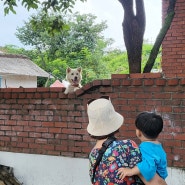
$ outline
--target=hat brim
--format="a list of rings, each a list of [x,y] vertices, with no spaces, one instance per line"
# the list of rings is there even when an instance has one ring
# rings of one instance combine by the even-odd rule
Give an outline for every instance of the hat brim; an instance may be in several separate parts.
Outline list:
[[[116,112],[115,111],[115,115],[110,121],[109,119],[109,124],[104,124],[104,128],[99,127],[97,128],[98,127],[93,127],[94,124],[90,122],[89,123],[87,127],[87,131],[90,135],[95,136],[101,136],[108,135],[114,132],[119,129],[122,125],[124,121],[124,117],[120,114]]]

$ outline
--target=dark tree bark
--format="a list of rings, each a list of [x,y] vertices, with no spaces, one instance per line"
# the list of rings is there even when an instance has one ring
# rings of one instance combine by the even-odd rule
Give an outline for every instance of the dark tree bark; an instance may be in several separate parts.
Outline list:
[[[123,33],[125,44],[127,51],[129,67],[129,73],[141,73],[141,64],[142,50],[143,40],[145,29],[145,21],[146,23],[145,16],[145,11],[144,4],[143,0],[135,0],[136,8],[136,13],[134,13],[133,2],[133,0],[120,0],[118,1],[122,4],[124,11],[124,19],[122,25],[123,29]]]
[[[142,48],[144,36],[146,19],[145,21],[145,11],[144,4],[143,0],[135,0],[136,8],[136,14],[134,14],[133,5],[133,0],[120,0],[118,1],[122,4],[124,11],[124,19],[122,25],[123,29],[123,33],[125,44],[127,51],[129,67],[129,73],[141,73],[142,50]],[[153,47],[150,54],[149,58],[144,68],[143,73],[147,73],[150,72],[154,64],[156,59],[159,52],[160,47],[164,38],[166,34],[169,29],[174,17],[175,13],[174,8],[175,10],[176,0],[169,0],[169,6],[167,11],[167,15],[165,19],[165,21],[157,37]]]
[[[4,166],[5,165],[0,165],[0,185],[21,185],[23,184],[19,182],[14,175],[13,170],[13,168],[12,167]]]
[[[162,43],[162,41],[163,41],[166,34],[169,29],[174,17],[175,13],[174,8],[175,10],[176,0],[169,0],[169,4],[167,12],[167,16],[166,17],[163,25],[157,37],[153,47],[150,54],[149,58],[144,68],[143,73],[149,73],[151,70],[154,64],[156,59],[159,52],[160,47]]]

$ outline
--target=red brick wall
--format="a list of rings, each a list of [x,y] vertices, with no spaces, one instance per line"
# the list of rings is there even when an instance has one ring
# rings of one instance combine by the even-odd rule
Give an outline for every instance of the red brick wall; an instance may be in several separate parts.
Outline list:
[[[0,150],[2,151],[41,154],[61,156],[66,156],[86,158],[93,144],[93,140],[88,136],[86,129],[88,121],[86,110],[86,103],[91,98],[96,98],[104,94],[109,95],[117,111],[121,113],[125,118],[125,122],[120,131],[120,138],[130,138],[135,139],[139,143],[135,136],[135,130],[134,121],[137,114],[143,111],[155,111],[164,117],[164,131],[160,136],[160,140],[163,144],[168,155],[168,166],[185,167],[185,92],[185,79],[175,78],[168,79],[161,77],[161,74],[133,74],[131,75],[112,75],[112,79],[108,80],[97,80],[85,85],[82,89],[73,94],[67,96],[63,94],[64,89],[58,88],[36,88],[0,89]]]
[[[162,69],[166,77],[176,77],[174,76],[181,77],[185,78],[185,1],[183,0],[177,0],[176,5],[174,18],[170,28],[163,42],[162,47]],[[163,0],[163,19],[165,17],[168,5],[169,0]]]

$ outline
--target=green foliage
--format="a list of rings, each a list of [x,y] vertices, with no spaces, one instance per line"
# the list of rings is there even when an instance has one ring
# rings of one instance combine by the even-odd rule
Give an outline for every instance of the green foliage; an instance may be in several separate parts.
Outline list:
[[[97,47],[100,47],[100,43],[102,47],[101,50],[105,49],[108,44],[111,44],[111,40],[105,41],[105,39],[101,36],[101,32],[107,27],[105,22],[98,25],[94,25],[95,16],[83,15],[84,16],[78,15],[73,16],[72,14],[71,20],[66,20],[64,15],[69,12],[71,12],[77,0],[46,0],[42,1],[36,0],[2,0],[4,4],[4,14],[7,15],[10,11],[16,14],[15,8],[18,2],[20,1],[22,5],[29,11],[31,9],[38,9],[38,6],[41,10],[40,15],[33,16],[27,24],[23,28],[19,28],[17,36],[23,44],[34,46],[34,48],[38,50],[40,61],[42,67],[47,68],[47,62],[59,58],[63,61],[67,61],[67,65],[72,63],[71,62],[74,57],[73,63],[80,64],[82,60],[77,56],[81,56],[81,50],[86,49],[91,53],[92,57],[87,57],[96,62],[98,58],[94,59],[94,54]],[[153,64],[155,68],[160,68],[159,62],[155,62],[155,60],[159,51],[160,45],[156,47],[157,46],[153,45],[158,49],[152,53],[151,58],[149,56],[149,61],[147,62],[145,67],[149,64],[149,69],[143,70],[144,72],[148,72],[152,68]],[[125,55],[118,58],[116,56],[116,61],[109,62],[109,65],[115,68],[114,62],[116,63],[122,59],[123,66],[121,67],[118,65],[117,71],[121,73],[124,71],[128,72],[126,65],[125,67],[126,61]],[[172,9],[172,17],[174,14],[174,9],[176,1],[170,1],[168,11]],[[100,75],[100,68],[97,68],[96,78],[99,78],[99,76],[107,77],[108,71],[105,75]],[[138,11],[144,12],[144,6],[138,6]],[[128,50],[129,56],[133,55],[133,47],[129,52]],[[133,12],[131,11],[126,11],[125,17]],[[163,38],[160,40],[159,44],[161,44],[165,33],[162,33]],[[142,67],[145,63],[145,59],[143,56]],[[129,4],[124,1],[120,2],[124,5]],[[98,55],[99,56],[98,61],[102,60],[102,56]],[[136,61],[141,57],[136,57],[134,61]],[[94,75],[90,69],[88,73]],[[144,24],[140,27],[144,30]],[[128,28],[128,26],[124,26],[124,30]],[[80,0],[81,2],[85,2],[87,0]],[[127,21],[127,23],[131,23],[133,21]],[[126,37],[129,41],[133,40]],[[131,1],[129,5],[133,5]],[[129,8],[129,6],[122,6],[125,7]],[[135,65],[132,69],[135,70]],[[137,15],[144,15],[141,13]],[[54,12],[54,14],[48,12]],[[139,17],[143,19],[143,16]],[[141,71],[138,68],[137,71]],[[102,43],[98,41],[103,41]],[[140,19],[140,23],[142,22]],[[59,73],[55,71],[55,73]]]
[[[107,67],[107,69],[109,73],[109,75],[112,74],[129,74],[129,68],[128,64],[127,53],[126,51],[115,50],[108,52],[103,58],[103,63],[105,63]],[[146,41],[143,46],[142,57],[142,72],[146,64],[150,54],[151,49],[153,46],[152,44],[148,44]],[[152,69],[155,73],[155,71],[160,71],[161,69],[161,50],[156,59],[156,60],[155,64]]]
[[[38,54],[37,50],[27,50],[23,48],[19,48],[18,46],[12,45],[7,45],[2,48],[1,49],[3,52],[13,54],[25,55],[26,56],[31,60],[36,62],[38,59]]]
[[[67,11],[71,12],[71,9],[74,7],[76,0],[46,0],[41,2],[38,0],[21,0],[21,2],[22,6],[23,6],[29,11],[31,9],[38,9],[38,7],[40,7],[46,12],[50,11],[59,12],[67,12]],[[2,0],[4,3],[4,14],[6,15],[11,11],[12,13],[16,13],[15,9],[14,9],[17,5],[17,4],[20,0]],[[81,0],[80,1],[84,2],[87,0]]]
[[[47,12],[49,8],[50,9],[51,9],[56,12],[57,11],[67,12],[68,10],[70,13],[75,4],[76,0],[47,0],[49,1],[45,1],[42,3],[43,9],[43,10]],[[80,1],[84,2],[87,0],[81,0]]]
[[[46,71],[51,74],[57,79],[61,81],[66,77],[66,69],[68,66],[72,68],[82,67],[83,71],[83,78],[82,85],[97,79],[109,79],[112,74],[128,74],[129,70],[127,56],[127,52],[116,49],[111,51],[107,51],[107,47],[112,44],[112,39],[106,39],[102,36],[102,32],[107,28],[106,22],[97,23],[96,19],[97,17],[91,14],[80,15],[78,12],[72,15],[65,16],[52,13],[46,13],[42,11],[35,15],[30,17],[23,27],[17,29],[16,35],[22,43],[28,46],[32,46],[31,50],[22,49],[10,45],[5,47],[6,51],[17,54],[23,54],[27,56],[39,66]],[[51,21],[57,19],[66,25],[58,32],[51,34],[48,32]],[[142,67],[143,68],[147,61],[152,47],[152,45],[146,42],[143,46]],[[49,85],[54,81],[43,78],[38,78],[38,86],[45,86],[45,84]],[[157,61],[154,66],[155,69],[160,69],[160,55],[158,55]],[[43,14],[45,19],[43,26]]]
[[[60,58],[51,61],[47,61],[45,70],[50,73],[52,73],[55,78],[55,79],[49,79],[48,83],[46,78],[38,78],[38,87],[45,86],[46,82],[48,86],[56,79],[59,79],[61,82],[65,77],[65,72],[67,67],[75,68],[79,66],[83,67],[83,79],[82,83],[85,84],[92,81],[96,79],[105,79],[103,78],[110,79],[112,74],[129,74],[129,70],[127,58],[127,51],[121,51],[116,49],[105,53],[103,52],[97,47],[95,52],[91,53],[88,48],[84,48],[79,52],[74,52],[69,56],[68,56],[67,60],[63,60]],[[15,46],[9,45],[3,48],[4,51],[9,53],[20,54],[26,55],[38,65],[42,68],[42,58],[38,56],[38,52],[35,50],[25,50],[21,48]],[[142,69],[148,59],[152,45],[146,43],[143,45],[142,62]],[[161,62],[161,55],[158,55],[156,62],[152,70],[161,70],[160,60]],[[47,60],[47,51],[45,55],[45,61]]]
[[[124,50],[124,52],[119,50],[114,50],[109,52],[108,51],[107,55],[104,56],[103,60],[106,64],[108,67],[110,74],[128,74],[129,72],[127,56],[127,54]]]
[[[44,13],[45,21],[42,26],[43,20],[41,21],[43,17],[43,13],[42,11],[36,15],[32,16],[27,23],[26,21],[23,27],[17,29],[16,35],[23,44],[32,46],[35,53],[33,53],[34,58],[33,61],[42,68],[48,72],[52,73],[56,78],[61,79],[65,79],[65,71],[68,66],[72,68],[81,67],[83,68],[83,84],[96,79],[106,78],[111,75],[106,75],[109,73],[108,70],[103,70],[107,68],[102,62],[102,58],[105,53],[105,48],[112,43],[112,39],[106,39],[102,36],[102,32],[107,28],[106,22],[95,23],[97,17],[91,14],[85,14],[81,15],[78,13],[71,15],[65,16],[52,13]],[[60,31],[53,34],[48,33],[48,26],[51,20],[53,20],[57,18],[64,22],[66,27],[61,29]],[[35,22],[33,25],[33,21]]]
[[[57,12],[60,14],[61,12],[65,13],[70,12],[72,12],[72,8],[73,8],[77,0],[46,0],[41,2],[38,0],[2,0],[4,3],[4,14],[6,15],[10,13],[11,12],[15,14],[16,14],[15,7],[17,7],[17,3],[20,1],[21,1],[21,5],[25,7],[28,11],[31,9],[36,9],[40,8],[41,10],[47,14],[49,12]],[[65,25],[61,18],[56,18],[47,22],[45,22],[45,15],[43,14],[40,20],[41,25],[37,24],[37,22],[35,22],[33,18],[32,22],[32,26],[33,25],[36,27],[46,24],[45,28],[47,29],[47,32],[53,35],[54,33],[59,32],[65,27]],[[81,2],[85,2],[87,0],[80,0]]]
[[[62,15],[55,15],[47,13],[43,11],[41,11],[39,15],[32,15],[30,21],[30,25],[32,28],[32,29],[36,31],[40,29],[43,31],[41,32],[46,32],[48,34],[53,35],[69,29],[69,27],[65,22]]]
[[[152,49],[153,47],[153,45],[148,43],[147,42],[146,40],[143,45],[142,56],[142,64],[141,62],[142,66],[142,71],[144,70],[144,66],[145,67],[149,57]],[[154,70],[159,71],[161,68],[161,49],[160,47],[159,54],[157,55],[157,59],[156,57],[155,62],[152,68]]]

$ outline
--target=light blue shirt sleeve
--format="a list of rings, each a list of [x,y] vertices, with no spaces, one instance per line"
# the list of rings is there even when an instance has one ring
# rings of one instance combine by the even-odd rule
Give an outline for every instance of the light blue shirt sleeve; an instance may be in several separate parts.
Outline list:
[[[155,176],[156,172],[156,168],[154,160],[150,159],[152,158],[147,158],[147,159],[143,157],[142,160],[142,162],[138,163],[137,166],[139,169],[139,170],[142,175],[146,180],[147,181],[149,181]]]
[[[154,177],[156,173],[161,177],[164,179],[166,178],[168,174],[167,171],[167,165],[166,154],[161,144],[157,144],[150,142],[142,142],[139,147],[142,155],[142,161],[136,165],[138,167],[140,172],[142,175],[146,180],[146,181],[150,181]]]

